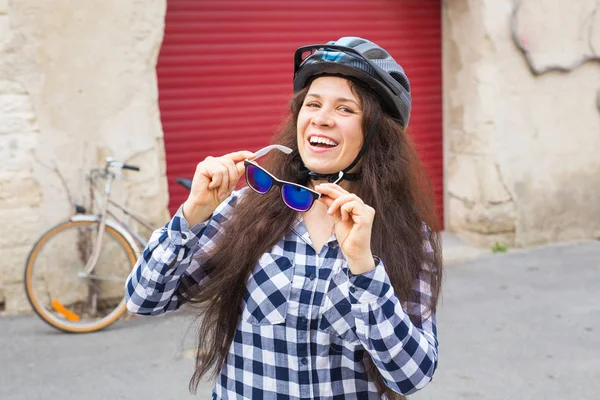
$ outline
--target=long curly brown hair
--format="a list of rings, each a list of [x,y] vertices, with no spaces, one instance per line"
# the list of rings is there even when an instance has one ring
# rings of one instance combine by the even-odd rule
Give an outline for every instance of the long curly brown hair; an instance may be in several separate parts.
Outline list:
[[[381,103],[372,91],[358,83],[351,81],[351,89],[360,101],[363,114],[363,133],[377,120],[378,126],[361,161],[362,178],[359,182],[357,195],[376,211],[372,232],[371,250],[382,259],[397,296],[402,302],[414,300],[413,285],[419,274],[428,273],[433,293],[429,307],[430,313],[436,306],[442,280],[442,267],[438,234],[429,237],[434,250],[433,260],[423,250],[423,222],[436,232],[437,222],[431,185],[412,144],[404,129],[382,109]],[[295,212],[284,205],[277,191],[273,190],[261,196],[249,190],[237,203],[231,217],[223,223],[223,231],[210,255],[200,260],[208,276],[201,288],[181,282],[177,293],[181,301],[198,305],[202,317],[199,335],[196,369],[190,381],[190,391],[195,392],[201,379],[206,376],[214,378],[223,367],[242,312],[242,298],[249,275],[261,256],[279,241],[291,228],[296,216]],[[282,180],[306,184],[298,179],[302,163],[298,152],[296,120],[309,87],[293,95],[290,115],[273,142],[294,149],[290,156],[276,151],[269,154],[264,167]],[[404,398],[388,388],[370,358],[366,355],[363,360],[367,372],[374,381],[381,396],[385,394],[389,400]],[[417,324],[423,315],[409,315]],[[424,270],[425,263],[434,267]]]

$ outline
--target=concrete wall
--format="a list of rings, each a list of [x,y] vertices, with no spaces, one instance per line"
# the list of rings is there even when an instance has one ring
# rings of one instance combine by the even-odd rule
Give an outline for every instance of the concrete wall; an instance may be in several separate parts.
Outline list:
[[[165,221],[168,197],[165,175],[164,152],[158,106],[155,67],[164,29],[165,0],[68,0],[57,2],[42,0],[0,0],[0,220],[2,224],[0,278],[0,313],[9,314],[30,309],[24,295],[22,280],[25,260],[32,245],[43,232],[68,217],[72,209],[70,200],[85,203],[89,200],[84,171],[104,164],[107,155],[142,167],[141,173],[127,173],[128,180],[119,182],[115,187],[115,198],[156,223]]]
[[[511,16],[516,2],[512,0],[445,0],[444,5],[444,72],[447,218],[447,227],[472,243],[490,247],[497,242],[514,246],[524,246],[547,242],[586,238],[600,238],[600,92],[600,62],[589,62],[567,73],[552,72],[534,76],[511,37]],[[569,66],[585,55],[600,55],[600,3],[596,0],[568,1],[524,0],[518,14],[518,38],[527,48],[535,68],[542,69],[552,65]]]

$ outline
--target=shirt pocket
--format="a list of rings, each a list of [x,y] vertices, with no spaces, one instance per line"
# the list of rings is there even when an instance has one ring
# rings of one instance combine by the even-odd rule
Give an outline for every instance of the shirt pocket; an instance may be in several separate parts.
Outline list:
[[[354,343],[359,342],[356,332],[355,321],[351,309],[351,304],[349,298],[349,293],[350,283],[348,278],[344,269],[334,273],[328,285],[328,287],[321,310],[318,327],[322,330],[339,337],[346,341]]]
[[[242,315],[243,320],[254,325],[271,325],[283,323],[286,318],[289,298],[292,286],[293,272],[293,263],[286,257],[265,253],[254,268],[247,282],[243,300],[244,301]]]

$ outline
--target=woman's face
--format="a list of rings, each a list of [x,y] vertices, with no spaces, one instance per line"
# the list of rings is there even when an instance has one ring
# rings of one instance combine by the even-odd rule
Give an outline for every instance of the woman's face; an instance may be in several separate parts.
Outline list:
[[[324,174],[337,173],[350,165],[357,155],[362,145],[363,140],[362,123],[363,115],[359,100],[353,93],[348,80],[338,77],[327,76],[315,79],[310,86],[298,116],[297,125],[297,136],[299,153],[306,167],[315,172]]]

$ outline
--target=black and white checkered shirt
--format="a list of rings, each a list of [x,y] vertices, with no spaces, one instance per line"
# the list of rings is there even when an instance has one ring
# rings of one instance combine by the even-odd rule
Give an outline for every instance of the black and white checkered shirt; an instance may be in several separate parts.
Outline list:
[[[216,382],[212,399],[379,399],[374,383],[367,375],[362,361],[365,351],[369,354],[389,387],[398,393],[409,394],[425,386],[431,379],[437,364],[437,344],[435,315],[425,316],[424,311],[432,292],[428,280],[418,279],[414,284],[419,303],[401,303],[395,294],[383,264],[380,260],[373,271],[360,275],[351,275],[334,235],[317,255],[303,221],[299,218],[293,229],[259,260],[248,281],[243,299],[243,311],[225,363]],[[166,226],[155,231],[126,284],[127,307],[132,313],[154,315],[176,310],[180,305],[175,291],[182,277],[200,284],[206,277],[194,254],[212,249],[221,230],[221,224],[231,213],[239,196],[244,193],[242,189],[222,203],[209,220],[190,228],[183,216],[181,208]],[[420,323],[412,324],[407,312],[415,315]],[[425,251],[432,252],[429,242],[425,241]]]

